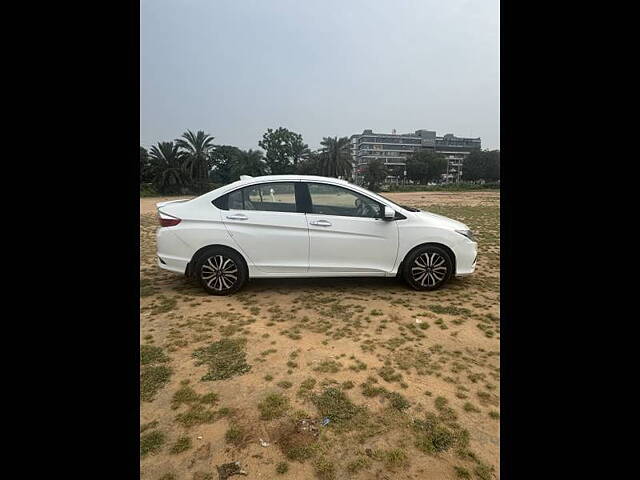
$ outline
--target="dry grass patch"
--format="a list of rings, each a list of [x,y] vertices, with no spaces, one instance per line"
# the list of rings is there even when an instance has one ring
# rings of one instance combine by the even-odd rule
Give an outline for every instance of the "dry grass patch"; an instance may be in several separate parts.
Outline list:
[[[225,380],[237,375],[242,375],[250,370],[251,366],[246,363],[246,353],[245,351],[246,339],[242,338],[226,338],[209,345],[198,349],[193,352],[193,357],[196,358],[196,365],[207,365],[209,369],[208,373],[202,377],[202,381],[206,381]]]

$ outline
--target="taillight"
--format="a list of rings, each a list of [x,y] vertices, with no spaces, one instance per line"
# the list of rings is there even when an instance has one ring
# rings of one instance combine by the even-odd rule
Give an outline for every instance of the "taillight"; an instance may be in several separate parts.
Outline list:
[[[181,219],[177,218],[167,218],[159,217],[159,221],[161,226],[164,227],[168,227],[178,225],[181,221]]]

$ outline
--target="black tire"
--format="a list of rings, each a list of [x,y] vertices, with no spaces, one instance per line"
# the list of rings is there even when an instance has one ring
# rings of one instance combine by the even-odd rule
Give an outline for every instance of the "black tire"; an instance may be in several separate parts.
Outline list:
[[[403,268],[403,278],[414,290],[436,290],[441,287],[450,279],[453,274],[453,263],[449,253],[443,248],[433,245],[426,245],[415,250],[406,258]]]
[[[199,257],[195,265],[194,275],[198,280],[203,289],[209,294],[221,296],[230,295],[240,290],[244,285],[248,278],[248,274],[246,265],[241,255],[231,249],[214,247],[203,252]]]

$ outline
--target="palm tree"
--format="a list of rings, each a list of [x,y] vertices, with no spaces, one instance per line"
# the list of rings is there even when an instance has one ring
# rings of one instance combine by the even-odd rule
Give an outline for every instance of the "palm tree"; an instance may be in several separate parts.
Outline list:
[[[322,175],[322,155],[316,152],[309,152],[309,154],[297,164],[296,173],[300,175]]]
[[[267,169],[267,165],[263,157],[263,152],[259,150],[252,150],[250,149],[246,151],[240,151],[236,157],[233,160],[231,168],[231,176],[232,180],[238,180],[241,175],[260,176],[265,174]]]
[[[185,158],[185,167],[192,180],[196,182],[204,182],[208,179],[209,167],[208,162],[209,154],[213,146],[214,137],[204,133],[204,131],[199,131],[195,134],[189,130],[183,133],[182,138],[176,140],[176,146],[184,150]]]
[[[320,144],[322,145],[321,152],[321,173],[326,176],[336,177],[340,176],[345,178],[350,176],[353,167],[348,149],[349,140],[348,137],[324,137]]]
[[[144,147],[140,146],[140,183],[148,183],[152,182],[155,175],[154,165],[150,160],[148,151]]]
[[[156,146],[152,146],[149,152],[149,156],[157,172],[153,182],[161,193],[179,193],[179,190],[188,183],[184,170],[184,157],[179,150],[178,146],[172,142],[161,142]]]

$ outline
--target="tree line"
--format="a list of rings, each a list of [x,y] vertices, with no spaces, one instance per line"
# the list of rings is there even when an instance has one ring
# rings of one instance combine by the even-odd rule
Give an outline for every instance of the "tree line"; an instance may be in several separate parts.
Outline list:
[[[353,172],[348,137],[324,137],[318,150],[313,152],[304,141],[302,135],[282,127],[267,130],[258,144],[262,150],[243,150],[235,146],[214,144],[214,137],[202,131],[193,132],[188,130],[179,138],[172,141],[158,143],[148,150],[140,145],[140,184],[152,184],[157,193],[168,194],[203,193],[212,189],[215,184],[226,184],[238,179],[240,175],[293,174],[329,176],[351,180]],[[436,153],[428,151],[417,151],[406,161],[406,178],[414,183],[424,184],[440,180],[447,167],[447,160]],[[499,178],[499,151],[474,152],[464,161],[463,180],[475,181],[480,180],[494,181]],[[381,160],[374,160],[363,168],[362,177],[366,186],[376,191],[389,175],[399,173],[390,171]]]
[[[275,129],[269,128],[258,143],[263,150],[245,150],[229,145],[218,145],[214,143],[214,137],[202,131],[193,132],[189,130],[183,133],[180,139],[159,143],[148,150],[140,145],[140,184],[152,184],[159,193],[166,194],[191,192],[196,193],[206,192],[211,189],[211,184],[225,184],[237,180],[240,175],[259,176],[269,174],[300,174],[350,178],[352,171],[347,137],[323,137],[319,151],[312,151],[303,140],[302,135],[282,127]]]

